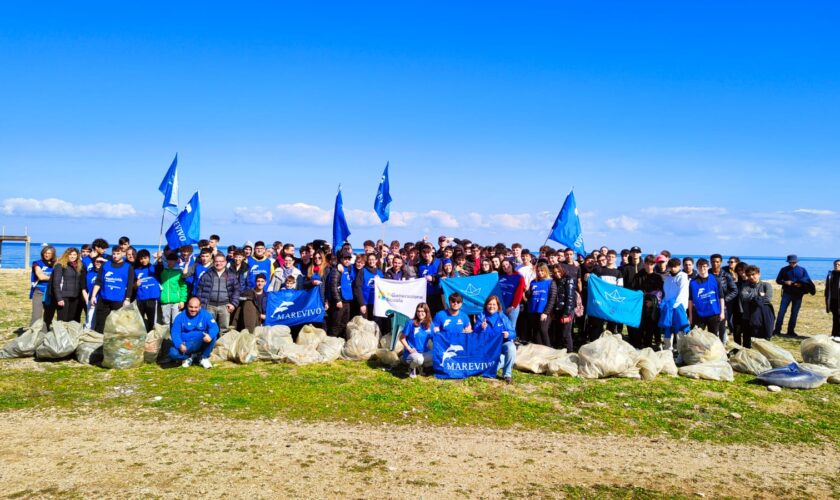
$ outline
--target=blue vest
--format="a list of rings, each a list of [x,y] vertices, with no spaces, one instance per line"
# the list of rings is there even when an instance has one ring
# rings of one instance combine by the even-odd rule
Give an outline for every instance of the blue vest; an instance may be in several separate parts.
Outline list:
[[[428,276],[436,276],[439,272],[440,262],[438,259],[434,259],[432,263],[428,264],[421,262],[418,266],[418,278],[425,278]],[[427,295],[437,295],[441,293],[440,287],[438,283],[430,282],[427,281]]]
[[[429,328],[423,328],[422,323],[418,326],[415,326],[412,319],[405,324],[403,332],[406,337],[406,342],[419,353],[423,353],[429,351],[427,343],[429,339],[433,339],[433,326],[430,322]],[[403,358],[408,359],[409,354],[408,350],[403,350]]]
[[[86,284],[86,289],[89,295],[89,299],[92,298],[90,295],[96,282],[98,276],[98,272],[91,271],[87,273],[86,278],[87,283]]]
[[[690,296],[698,316],[704,318],[715,316],[720,314],[721,310],[720,299],[718,295],[718,283],[716,277],[710,274],[706,280],[701,283],[699,277],[691,281],[689,286]]]
[[[129,277],[129,270],[130,264],[123,262],[120,267],[114,267],[112,261],[105,262],[101,270],[102,276],[102,285],[100,289],[100,296],[102,299],[114,302],[121,302],[125,300]]]
[[[262,274],[265,276],[267,283],[271,281],[271,267],[272,263],[270,259],[266,258],[261,261],[257,260],[252,257],[248,257],[248,269],[247,288],[251,289],[255,288],[255,282],[257,274]]]
[[[159,299],[161,294],[161,286],[156,277],[153,266],[149,265],[145,267],[135,268],[134,272],[135,276],[135,280],[139,280],[136,297],[137,300],[142,300]]]
[[[375,276],[382,276],[382,272],[378,269],[374,272],[369,271],[367,267],[362,270],[363,274],[362,293],[365,304],[373,304],[375,293],[374,280]]]
[[[539,281],[536,280],[532,281],[530,288],[531,296],[527,305],[527,309],[529,313],[543,313],[546,307],[551,284],[552,280],[547,279]]]
[[[81,259],[83,265],[88,273],[92,273],[91,272],[93,268],[93,258],[92,260],[90,256],[83,256]]]
[[[34,269],[31,270],[31,288],[29,298],[32,298],[35,290],[39,290],[43,293],[46,294],[49,282],[49,280],[45,281],[40,281],[35,274]],[[48,278],[53,274],[53,267],[47,265],[42,259],[37,261],[33,262],[33,267],[37,265]]]
[[[522,278],[518,273],[516,273],[509,275],[499,273],[499,287],[502,294],[503,306],[506,308],[511,307],[516,290]]]
[[[341,297],[343,301],[348,301],[352,300],[353,296],[353,286],[352,267],[345,267],[341,274],[340,283]]]

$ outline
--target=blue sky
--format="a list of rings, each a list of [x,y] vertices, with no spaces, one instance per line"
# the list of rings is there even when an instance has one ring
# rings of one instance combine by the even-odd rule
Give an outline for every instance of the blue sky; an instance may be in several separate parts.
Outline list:
[[[541,245],[568,190],[574,185],[588,246],[667,248],[675,252],[834,256],[840,243],[840,210],[833,186],[839,181],[840,9],[832,3],[714,2],[585,3],[577,2],[459,4],[423,2],[339,3],[234,6],[227,3],[66,4],[0,5],[0,93],[4,100],[0,132],[0,215],[8,233],[27,229],[39,241],[81,241],[129,234],[135,242],[157,242],[161,197],[156,189],[175,152],[179,152],[182,205],[196,188],[202,193],[203,233],[219,233],[226,244],[258,239],[302,242],[329,235],[336,186],[341,181],[354,244],[383,234],[371,207],[384,162],[391,161],[392,219],[383,233],[401,240],[444,234],[467,237],[489,244],[501,241]]]

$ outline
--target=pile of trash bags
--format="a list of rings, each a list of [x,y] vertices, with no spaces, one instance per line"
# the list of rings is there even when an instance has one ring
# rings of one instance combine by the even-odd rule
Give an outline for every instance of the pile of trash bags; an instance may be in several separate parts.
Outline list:
[[[346,330],[348,338],[341,351],[340,358],[344,360],[355,361],[365,361],[371,358],[376,352],[379,347],[380,333],[379,327],[375,322],[367,320],[361,316],[356,316],[347,325]]]
[[[679,368],[678,372],[680,376],[696,379],[714,380],[730,382],[734,381],[734,374],[733,369],[728,360],[726,350],[717,335],[702,329],[694,328],[687,334],[677,336],[677,347],[680,357],[685,365]]]
[[[258,360],[291,363],[297,365],[303,365],[317,363],[327,363],[337,360],[345,343],[344,339],[327,336],[325,330],[306,324],[298,334],[297,341],[294,341],[289,326],[278,325],[267,327],[257,327],[252,335],[249,331],[229,331],[218,340],[214,349],[212,359],[231,361],[241,364],[247,364]]]
[[[517,350],[514,366],[517,370],[538,374],[544,374],[552,376],[560,376],[564,375],[573,376],[578,376],[578,366],[579,356],[575,353],[567,353],[566,349],[557,350],[550,347],[536,344],[521,345]]]

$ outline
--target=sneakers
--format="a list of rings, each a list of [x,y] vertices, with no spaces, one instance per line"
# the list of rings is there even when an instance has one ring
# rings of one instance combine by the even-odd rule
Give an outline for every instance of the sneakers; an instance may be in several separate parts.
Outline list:
[[[211,363],[208,358],[202,358],[199,363],[202,367],[206,369],[210,369],[213,367]]]
[[[183,361],[181,366],[184,368],[187,368],[193,365],[193,360],[191,356]]]
[[[412,378],[416,378],[417,374],[417,372],[416,368],[412,368],[409,373],[409,377]]]
[[[512,384],[512,377],[509,376],[504,378],[506,384]]]

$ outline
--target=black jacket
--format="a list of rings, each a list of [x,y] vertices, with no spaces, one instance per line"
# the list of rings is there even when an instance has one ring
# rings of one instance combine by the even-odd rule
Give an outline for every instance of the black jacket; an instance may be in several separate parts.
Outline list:
[[[571,315],[574,311],[577,302],[576,293],[576,284],[574,280],[568,276],[565,276],[559,280],[553,278],[549,291],[549,295],[545,310],[548,312],[555,312],[562,317]]]
[[[60,264],[55,264],[51,280],[52,293],[56,301],[60,301],[66,299],[77,299],[82,296],[82,292],[85,288],[85,282],[86,272],[85,268],[79,260],[77,267],[78,271],[71,266],[65,268]]]

